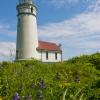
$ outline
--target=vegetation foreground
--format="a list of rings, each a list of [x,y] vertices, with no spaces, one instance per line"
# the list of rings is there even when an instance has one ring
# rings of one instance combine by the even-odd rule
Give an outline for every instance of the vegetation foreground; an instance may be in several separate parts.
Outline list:
[[[0,65],[0,100],[100,100],[100,53],[94,53],[96,54],[89,55],[85,55],[78,57],[73,58],[67,61],[51,64],[44,64],[37,61],[33,61],[15,62],[12,63],[8,62],[2,62]]]

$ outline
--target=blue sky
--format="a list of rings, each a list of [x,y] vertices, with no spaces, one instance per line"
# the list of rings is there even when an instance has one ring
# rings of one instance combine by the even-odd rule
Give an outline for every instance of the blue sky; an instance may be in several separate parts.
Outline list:
[[[100,51],[100,0],[34,0],[38,10],[37,11],[37,15],[38,31],[39,39],[43,40],[48,41],[56,42],[57,44],[61,43],[62,44],[63,54],[63,59],[67,59],[79,55],[77,56],[84,54],[90,54],[95,52]],[[16,26],[17,21],[16,12],[16,5],[18,2],[18,0],[12,0],[8,1],[8,0],[6,2],[3,0],[0,4],[0,49],[0,60],[9,60],[13,59],[13,55],[15,54],[16,40]]]

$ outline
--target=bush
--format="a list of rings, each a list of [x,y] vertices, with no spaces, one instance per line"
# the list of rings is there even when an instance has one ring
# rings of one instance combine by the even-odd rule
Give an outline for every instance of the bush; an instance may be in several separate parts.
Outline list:
[[[3,98],[3,100],[12,100],[12,98],[19,98],[19,96],[21,100],[92,100],[99,100],[100,98],[100,70],[98,70],[97,66],[99,66],[99,60],[100,54],[96,54],[98,53],[95,54],[86,56],[84,55],[80,57],[73,58],[67,61],[65,61],[61,63],[48,64],[44,64],[40,62],[36,61],[32,61],[14,62],[12,63],[8,62],[4,62],[1,64],[0,65],[0,99]],[[94,59],[96,59],[97,62],[96,63]]]

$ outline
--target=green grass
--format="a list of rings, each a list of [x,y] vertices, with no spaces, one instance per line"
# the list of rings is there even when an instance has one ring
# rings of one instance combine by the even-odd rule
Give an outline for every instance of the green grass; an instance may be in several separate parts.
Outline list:
[[[99,100],[100,98],[100,53],[96,53],[92,55],[84,55],[80,57],[76,57],[71,59],[67,61],[57,63],[53,64],[44,64],[37,61],[33,61],[13,62],[14,63],[6,62],[2,62],[0,65],[0,97],[4,99],[2,100],[12,100],[12,96],[17,92],[22,100],[28,100],[28,97],[32,98],[29,100]],[[41,84],[41,80],[42,82],[42,87]]]

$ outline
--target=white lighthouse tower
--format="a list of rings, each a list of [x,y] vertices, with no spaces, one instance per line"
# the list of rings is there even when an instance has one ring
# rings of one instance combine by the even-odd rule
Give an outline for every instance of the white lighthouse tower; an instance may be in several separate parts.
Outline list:
[[[16,60],[29,60],[33,58],[36,59],[38,59],[38,53],[36,49],[38,46],[38,39],[37,28],[36,13],[36,8],[33,3],[32,0],[19,0],[19,2],[17,6],[17,10],[18,14],[17,15],[18,19],[17,26],[17,37],[16,52]]]

